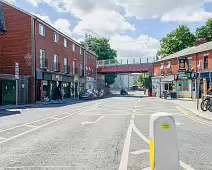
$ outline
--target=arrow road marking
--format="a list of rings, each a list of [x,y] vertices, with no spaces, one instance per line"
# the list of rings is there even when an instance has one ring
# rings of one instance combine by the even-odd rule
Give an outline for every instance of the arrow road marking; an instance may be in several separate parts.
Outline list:
[[[89,124],[94,124],[100,121],[100,120],[104,118],[104,116],[101,116],[101,117],[96,120],[97,121],[92,122],[86,121],[81,123],[82,126]]]

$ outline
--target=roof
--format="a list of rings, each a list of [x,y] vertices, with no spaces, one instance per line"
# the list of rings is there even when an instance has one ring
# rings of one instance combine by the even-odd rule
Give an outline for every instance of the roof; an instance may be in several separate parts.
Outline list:
[[[78,45],[85,50],[87,49],[85,48],[79,43],[63,33],[46,22],[40,18],[30,13],[25,11],[22,9],[15,6],[4,0],[0,0],[1,1],[5,4],[13,8],[15,8],[15,9],[20,11],[27,15],[31,16],[32,18],[36,19],[40,22],[41,22],[50,28],[54,30],[66,38]],[[87,50],[88,52],[92,54],[98,58],[97,54],[96,54],[92,51],[91,50]]]
[[[163,58],[155,62],[160,62],[162,61],[169,60],[180,57],[187,56],[189,55],[198,53],[206,51],[212,50],[212,41],[202,44],[198,45],[199,46],[195,46],[188,48],[184,49],[175,53]]]

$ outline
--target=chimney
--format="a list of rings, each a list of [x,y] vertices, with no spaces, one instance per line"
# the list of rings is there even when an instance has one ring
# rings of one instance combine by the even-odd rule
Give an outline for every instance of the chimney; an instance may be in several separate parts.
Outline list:
[[[203,39],[198,40],[194,43],[196,43],[196,46],[198,46],[202,44],[207,43],[207,40],[205,38]]]

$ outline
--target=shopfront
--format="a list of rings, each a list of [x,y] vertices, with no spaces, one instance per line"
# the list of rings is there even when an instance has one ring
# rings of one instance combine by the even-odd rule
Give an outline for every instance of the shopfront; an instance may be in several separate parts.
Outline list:
[[[65,92],[64,98],[71,98],[71,85],[72,85],[74,80],[73,77],[68,76],[64,75],[62,75],[62,87],[64,88]]]
[[[152,86],[153,96],[161,97],[160,96],[160,94],[164,93],[162,92],[164,91],[171,92],[172,90],[172,86],[174,85],[172,85],[174,80],[174,76],[172,75],[168,76],[166,76],[152,77]]]
[[[174,84],[175,86],[175,90],[180,98],[196,98],[196,77],[195,73],[186,73],[182,74],[178,74],[174,76],[174,80],[175,80]]]

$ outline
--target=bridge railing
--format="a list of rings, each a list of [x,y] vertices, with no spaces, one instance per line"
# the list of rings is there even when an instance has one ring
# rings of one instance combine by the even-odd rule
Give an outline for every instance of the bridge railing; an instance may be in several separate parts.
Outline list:
[[[153,56],[152,58],[148,58],[132,59],[134,58],[130,59],[118,59],[120,60],[115,59],[103,60],[98,60],[98,67],[114,67],[124,65],[133,65],[146,64],[155,62],[155,58]]]

